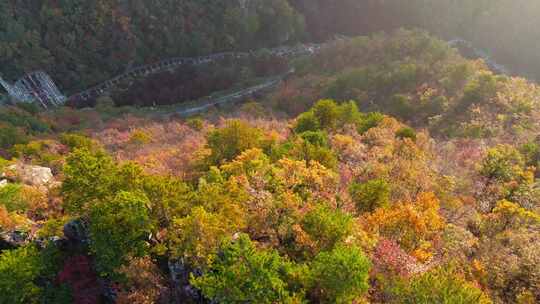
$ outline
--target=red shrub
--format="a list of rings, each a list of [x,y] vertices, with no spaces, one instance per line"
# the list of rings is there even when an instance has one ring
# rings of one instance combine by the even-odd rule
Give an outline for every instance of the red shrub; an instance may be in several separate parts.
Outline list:
[[[65,261],[64,266],[57,279],[59,283],[69,285],[72,291],[74,303],[79,304],[91,304],[100,303],[100,296],[102,292],[102,289],[98,281],[97,273],[93,270],[91,260],[86,256],[78,255],[69,258]]]
[[[401,276],[407,276],[417,272],[418,264],[416,259],[408,254],[394,241],[384,239],[378,242],[373,255],[373,270],[379,273],[390,273],[397,274]]]

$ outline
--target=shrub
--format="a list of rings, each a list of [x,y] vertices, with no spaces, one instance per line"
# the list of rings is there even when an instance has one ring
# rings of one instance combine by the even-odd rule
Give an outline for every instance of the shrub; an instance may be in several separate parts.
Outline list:
[[[451,303],[454,304],[488,304],[493,302],[478,288],[451,269],[441,267],[423,274],[413,279],[409,284],[394,289],[395,303],[412,304]]]
[[[13,145],[18,144],[26,143],[28,140],[27,135],[20,129],[6,124],[0,123],[0,149],[10,149]]]
[[[394,204],[391,208],[379,208],[367,217],[366,229],[373,233],[377,233],[389,239],[395,240],[408,252],[423,253],[419,257],[425,257],[422,247],[426,245],[441,231],[444,226],[444,219],[439,213],[440,204],[436,196],[432,193],[421,193],[418,197],[415,202]]]
[[[400,129],[395,134],[397,138],[402,139],[408,138],[414,141],[416,141],[417,136],[415,130],[409,127],[404,127]]]
[[[33,246],[27,246],[16,249],[3,251],[0,256],[0,303],[11,304],[24,304],[36,302],[41,290],[36,284],[36,280],[40,274],[44,267],[37,248]]]
[[[412,101],[410,97],[405,95],[398,94],[391,97],[390,101],[390,105],[391,113],[403,119],[407,120],[411,118],[415,113],[414,108],[412,105]]]
[[[483,159],[480,171],[480,174],[488,178],[507,182],[518,178],[522,173],[525,162],[521,154],[513,147],[509,145],[499,145],[496,147],[488,150],[486,157]]]
[[[196,131],[200,131],[202,130],[204,126],[204,122],[201,118],[197,117],[195,118],[191,118],[186,121],[187,125],[191,128]]]
[[[312,109],[313,113],[322,129],[331,130],[337,127],[338,120],[339,116],[339,108],[335,101],[331,100],[321,100],[316,103]]]
[[[368,131],[369,129],[377,127],[384,118],[384,115],[378,112],[372,112],[370,113],[364,114],[362,118],[359,122],[358,124],[358,128],[357,128],[359,133],[362,134]]]
[[[63,144],[67,146],[72,150],[77,149],[86,149],[89,151],[95,150],[98,144],[98,143],[90,138],[86,136],[78,134],[72,133],[65,133],[60,136],[60,142]]]
[[[497,78],[493,75],[488,73],[484,73],[477,78],[472,80],[465,86],[464,91],[463,97],[458,107],[459,110],[466,110],[471,104],[475,103],[479,103],[486,102],[497,93],[497,88],[498,82]]]
[[[363,183],[352,183],[349,188],[349,192],[352,199],[356,206],[357,211],[361,213],[372,212],[378,208],[384,208],[389,205],[390,195],[390,186],[384,179],[374,179]]]
[[[136,130],[131,133],[129,141],[132,144],[139,145],[143,145],[148,143],[152,141],[152,139],[151,135],[146,132],[142,130]]]
[[[1,157],[0,158],[0,173],[4,172],[4,170],[9,164],[10,166],[10,161],[7,160]]]
[[[325,145],[321,145],[326,142],[324,133],[308,131],[303,133],[303,137],[301,134],[301,139],[291,142],[286,143],[281,149],[283,151],[272,151],[275,152],[281,152],[281,157],[286,157],[286,156],[309,163],[311,160],[316,161],[326,167],[326,168],[333,169],[337,168],[338,162],[337,157],[333,151]]]
[[[321,131],[307,131],[300,134],[298,136],[308,143],[315,146],[326,147],[328,147],[328,136],[325,132]]]
[[[4,205],[9,212],[21,212],[23,213],[27,211],[29,207],[28,202],[24,198],[22,194],[22,190],[23,186],[18,184],[8,184],[0,189],[0,204]]]

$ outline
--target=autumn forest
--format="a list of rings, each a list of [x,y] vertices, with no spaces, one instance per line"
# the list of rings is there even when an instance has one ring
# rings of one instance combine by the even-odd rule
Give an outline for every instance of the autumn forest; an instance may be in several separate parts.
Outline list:
[[[327,0],[125,0],[6,0],[0,2],[0,76],[9,84],[37,69],[46,72],[67,97],[137,67],[169,58],[203,56],[224,52],[247,53],[244,57],[174,67],[126,79],[107,91],[82,101],[68,98],[64,105],[45,109],[39,103],[17,100],[9,91],[0,91],[0,304],[52,303],[103,304],[243,303],[452,304],[534,304],[540,302],[540,90],[540,28],[536,17],[540,12],[540,3],[530,0],[517,1]],[[308,51],[290,57],[269,50],[302,46]],[[472,53],[448,41],[466,41]],[[488,60],[508,68],[506,73],[496,70]]]

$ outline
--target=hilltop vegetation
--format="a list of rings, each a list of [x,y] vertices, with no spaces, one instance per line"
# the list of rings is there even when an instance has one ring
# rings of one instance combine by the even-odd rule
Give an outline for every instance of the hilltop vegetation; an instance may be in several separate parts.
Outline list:
[[[0,187],[0,303],[455,303],[459,304],[500,303],[532,304],[540,302],[540,196],[539,87],[525,79],[493,74],[481,61],[466,60],[444,42],[421,31],[398,30],[389,34],[378,34],[343,41],[313,57],[294,62],[297,73],[286,79],[273,94],[229,108],[213,109],[199,117],[182,118],[156,111],[113,107],[111,99],[101,100],[95,108],[80,110],[64,108],[44,113],[26,105],[3,107],[0,112],[3,123],[0,133],[0,169],[8,183]],[[25,179],[20,164],[50,167],[55,178],[47,183]],[[133,104],[147,104],[146,96],[133,95]],[[159,81],[149,79],[148,87]]]
[[[443,42],[421,31],[398,30],[390,34],[376,34],[370,38],[362,37],[343,42],[334,48],[330,48],[299,64],[298,73],[270,99],[281,109],[289,113],[296,114],[310,106],[314,100],[329,98],[342,101],[355,100],[362,111],[379,111],[398,117],[416,127],[427,128],[434,134],[455,137],[487,138],[507,136],[516,138],[530,136],[538,127],[538,106],[540,95],[537,87],[524,79],[493,74],[482,62],[466,60]]]

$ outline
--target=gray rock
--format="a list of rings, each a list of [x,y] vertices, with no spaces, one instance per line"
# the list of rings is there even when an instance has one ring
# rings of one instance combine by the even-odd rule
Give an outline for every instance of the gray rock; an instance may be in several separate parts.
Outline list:
[[[10,231],[8,232],[4,232],[0,233],[0,240],[8,244],[12,247],[15,248],[24,245],[28,244],[30,242],[30,238],[29,234],[21,231]]]
[[[54,178],[52,172],[50,168],[19,163],[7,167],[5,171],[2,175],[2,177],[9,179],[15,180],[31,186],[48,186],[52,182]]]
[[[0,189],[6,186],[7,186],[8,182],[7,180],[0,180]]]

